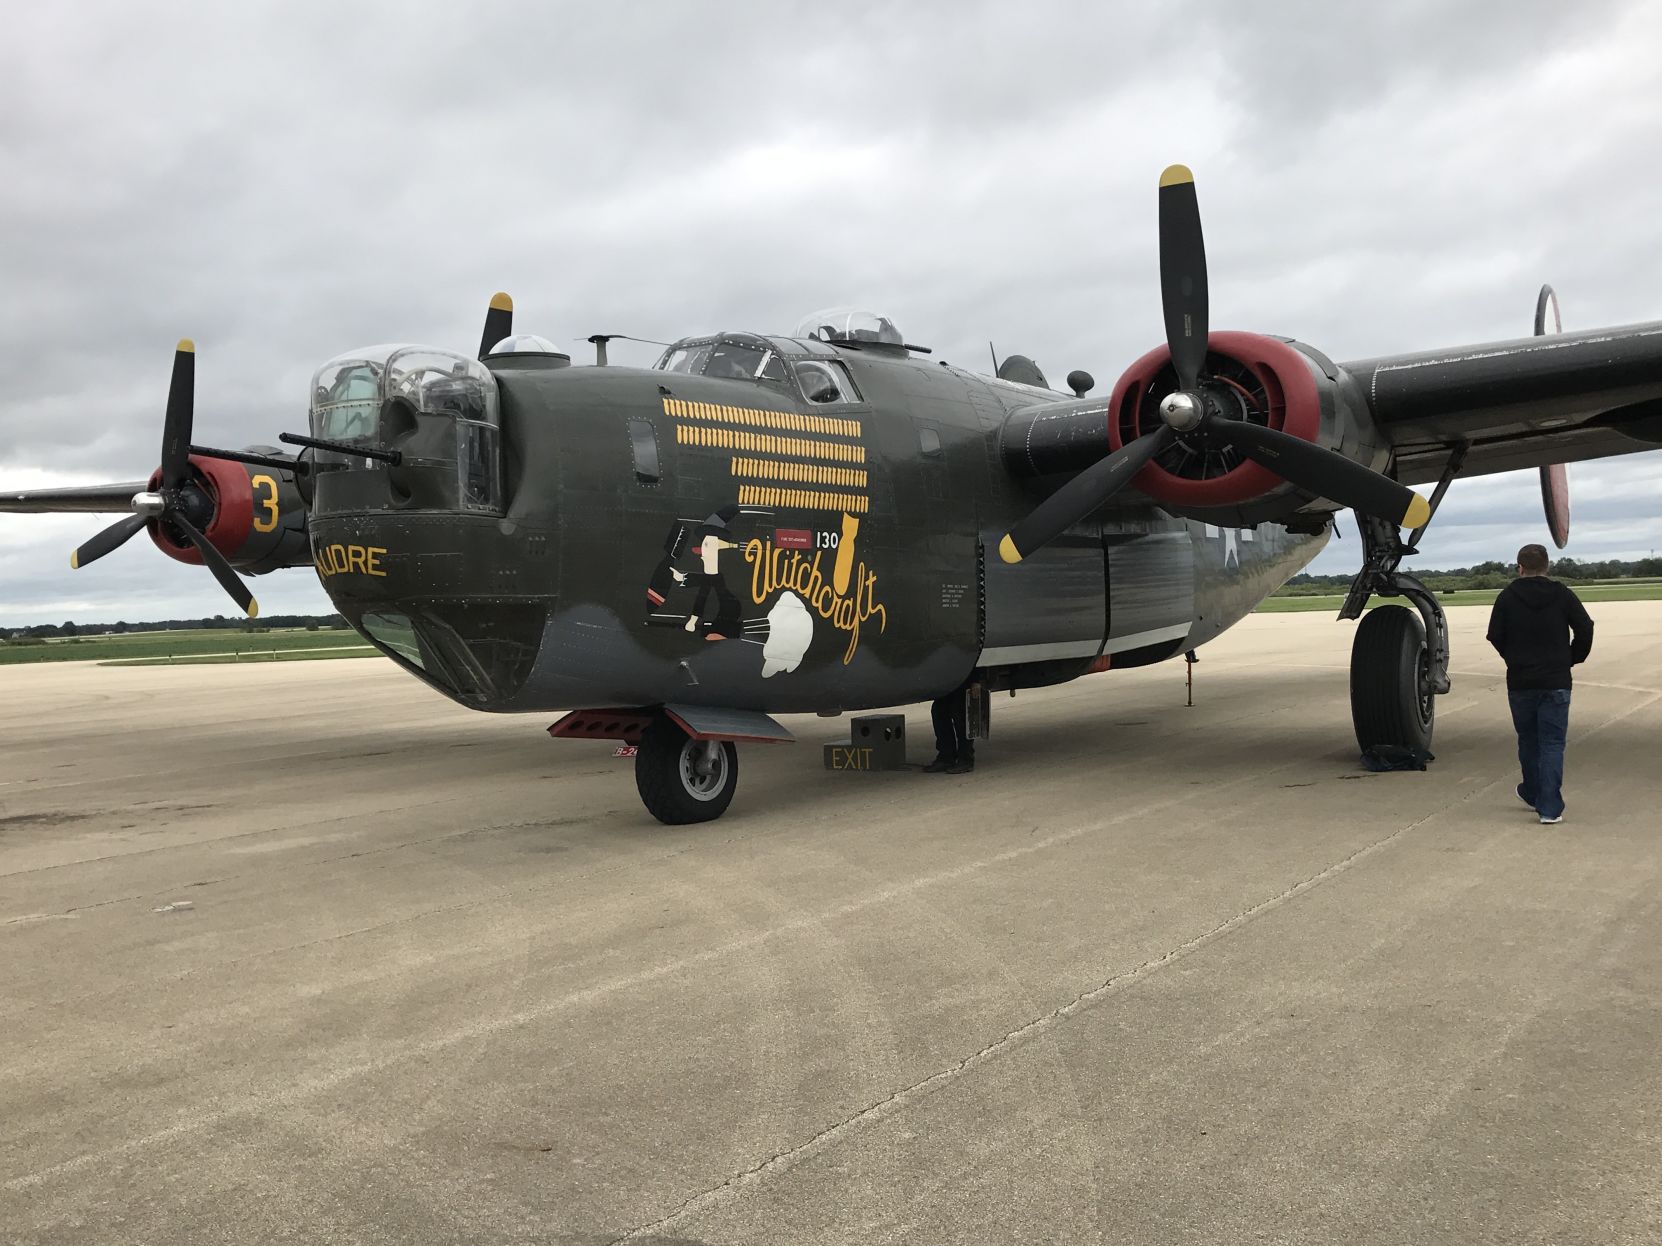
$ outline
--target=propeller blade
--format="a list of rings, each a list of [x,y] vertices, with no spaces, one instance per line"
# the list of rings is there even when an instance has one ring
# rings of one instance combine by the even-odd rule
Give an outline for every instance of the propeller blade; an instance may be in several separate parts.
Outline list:
[[[1297,486],[1366,514],[1389,520],[1404,528],[1417,529],[1429,520],[1432,511],[1425,498],[1405,486],[1334,451],[1330,451],[1288,434],[1244,421],[1215,419],[1208,421],[1207,435],[1238,448],[1246,455]]]
[[[104,529],[72,553],[70,564],[73,569],[80,569],[118,548],[147,525],[149,519],[143,515],[131,515]]]
[[[253,596],[224,557],[197,528],[177,512],[169,514],[168,520],[192,542],[201,554],[205,564],[222,586],[250,619],[258,616],[258,605]]]
[[[1184,165],[1171,165],[1161,173],[1159,195],[1159,237],[1161,290],[1167,340],[1180,389],[1193,393],[1204,364],[1208,340],[1209,306],[1204,242],[1192,172]]]
[[[195,361],[193,341],[184,338],[177,345],[167,401],[161,455],[161,477],[163,489],[174,490],[189,478],[188,458],[193,418]]]
[[[1168,444],[1173,432],[1163,424],[1155,431],[1131,442],[1078,474],[1012,527],[999,544],[999,555],[1004,562],[1014,564],[1041,548],[1069,527],[1082,520],[1116,493],[1143,468],[1150,459]]]
[[[497,344],[512,333],[512,299],[506,292],[497,292],[491,299],[485,320],[479,355],[482,361]]]
[[[130,512],[132,495],[148,490],[148,481],[139,481],[92,486],[20,491],[0,493],[0,512],[23,513],[121,513]]]

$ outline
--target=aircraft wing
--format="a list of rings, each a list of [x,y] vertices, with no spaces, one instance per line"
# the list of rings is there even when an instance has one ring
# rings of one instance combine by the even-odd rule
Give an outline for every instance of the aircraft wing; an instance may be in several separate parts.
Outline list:
[[[1379,427],[1394,449],[1396,479],[1408,486],[1436,481],[1459,444],[1469,443],[1461,477],[1662,449],[1662,321],[1616,328],[1529,337],[1455,349],[1361,360],[1338,365],[1357,382]]]
[[[150,484],[147,480],[104,485],[56,488],[21,491],[0,492],[0,512],[29,513],[70,512],[101,513],[125,513],[131,511],[131,499],[135,494],[149,490]]]

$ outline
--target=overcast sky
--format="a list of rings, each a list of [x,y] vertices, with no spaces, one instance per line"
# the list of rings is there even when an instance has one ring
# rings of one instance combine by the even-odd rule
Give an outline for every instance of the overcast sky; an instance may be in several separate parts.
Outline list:
[[[1054,379],[1084,367],[1104,386],[1161,337],[1155,223],[1158,171],[1175,160],[1194,168],[1208,238],[1213,326],[1291,334],[1341,360],[1527,334],[1540,282],[1556,285],[1568,329],[1661,319],[1662,6],[1639,2],[1064,4],[885,3],[241,4],[53,4],[9,10],[0,55],[0,486],[141,479],[155,464],[173,343],[188,335],[198,346],[197,442],[236,447],[303,429],[307,378],[320,361],[355,345],[401,339],[472,350],[492,291],[514,294],[517,328],[550,336],[581,360],[597,330],[664,340],[719,328],[789,330],[804,312],[833,303],[874,307],[949,361],[980,367],[988,348],[1032,354]],[[0,623],[205,615],[232,609],[206,572],[166,560],[143,538],[80,573],[67,555],[107,519],[1,515]],[[1662,546],[1662,454],[1571,467],[1575,557],[1636,557]],[[1456,484],[1416,566],[1453,566],[1512,553],[1522,539],[1544,539],[1534,471]],[[264,613],[329,610],[315,577],[303,568],[255,580]],[[1350,523],[1312,569],[1351,571],[1360,552]],[[614,350],[618,362],[649,362],[655,349]]]

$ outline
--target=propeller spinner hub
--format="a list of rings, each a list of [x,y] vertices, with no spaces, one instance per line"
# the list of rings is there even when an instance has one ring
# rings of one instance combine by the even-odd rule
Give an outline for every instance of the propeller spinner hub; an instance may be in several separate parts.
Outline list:
[[[1179,391],[1168,395],[1160,402],[1159,411],[1165,423],[1173,430],[1180,433],[1191,431],[1200,425],[1204,412],[1202,402],[1195,395]]]

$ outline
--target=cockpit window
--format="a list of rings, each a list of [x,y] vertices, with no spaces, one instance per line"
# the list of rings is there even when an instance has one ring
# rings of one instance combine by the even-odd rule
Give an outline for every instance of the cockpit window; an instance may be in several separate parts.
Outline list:
[[[763,381],[781,385],[788,384],[785,366],[778,353],[763,339],[734,340],[725,338],[673,344],[658,363],[659,370],[720,378]]]
[[[673,346],[660,361],[658,366],[661,370],[696,375],[701,375],[709,358],[713,343],[707,341]]]
[[[785,376],[782,362],[772,350],[730,342],[718,342],[713,347],[704,369],[705,376],[761,380],[784,383]]]
[[[799,360],[794,366],[798,383],[805,398],[811,403],[820,405],[859,402],[859,396],[841,363],[813,360]]]

